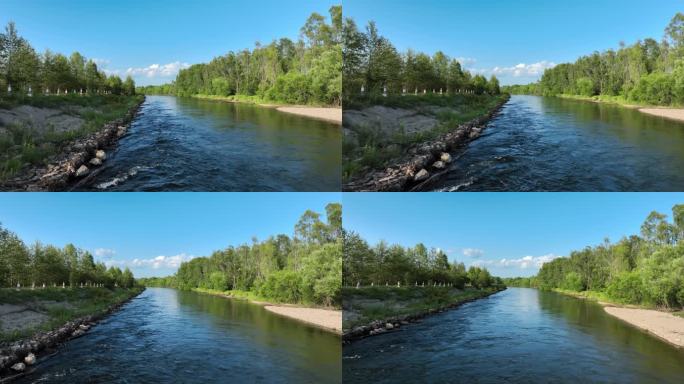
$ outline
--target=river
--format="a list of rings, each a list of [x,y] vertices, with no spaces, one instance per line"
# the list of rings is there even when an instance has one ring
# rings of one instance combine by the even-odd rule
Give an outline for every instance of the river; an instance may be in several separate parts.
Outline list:
[[[511,288],[497,294],[427,318],[421,323],[406,326],[395,332],[360,340],[344,347],[343,372],[345,383],[412,383],[419,382],[442,383],[476,382],[481,383],[586,383],[591,382],[614,383],[681,383],[684,376],[684,352],[618,320],[605,313],[602,307],[596,303],[555,293],[523,288]]]
[[[526,96],[514,95],[501,111],[488,125],[481,137],[452,154],[454,161],[450,166],[448,173],[426,188],[430,190],[456,191],[684,191],[684,127],[683,123],[644,114],[636,110],[617,106],[551,97]]]
[[[338,336],[298,322],[272,314],[260,306],[241,301],[190,292],[159,288],[148,288],[139,296],[94,327],[85,336],[69,341],[53,356],[40,358],[36,369],[18,383],[67,383],[90,382],[113,383],[212,383],[216,382],[251,383],[341,383],[341,342]]]
[[[74,190],[97,191],[339,191],[341,187],[341,129],[334,124],[280,112],[275,109],[240,103],[231,103],[167,96],[148,96],[130,127],[128,133],[108,155],[107,161],[87,181],[76,186]]]

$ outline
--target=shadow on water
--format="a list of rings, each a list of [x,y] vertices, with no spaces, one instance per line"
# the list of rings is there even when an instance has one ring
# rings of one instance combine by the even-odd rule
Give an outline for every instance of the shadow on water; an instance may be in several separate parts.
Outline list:
[[[33,373],[18,382],[25,383],[69,383],[86,382],[119,383],[150,383],[267,382],[285,383],[296,382],[341,383],[341,350],[340,337],[267,312],[260,306],[218,297],[168,289],[150,288],[123,308],[95,327],[85,336],[66,343],[54,357],[40,359]]]
[[[549,97],[527,96],[513,96],[498,116],[491,121],[481,137],[453,154],[455,159],[446,175],[429,188],[437,190],[458,191],[675,191],[684,189],[684,173],[678,171],[684,168],[684,123],[647,115],[636,110],[618,106]]]
[[[118,144],[94,178],[77,188],[81,190],[137,191],[339,191],[341,183],[341,129],[337,125],[280,112],[275,109],[246,104],[217,102],[190,98],[177,98],[169,96],[148,96],[127,134]]]
[[[411,383],[419,379],[428,382],[528,383],[533,382],[565,383],[588,382],[633,383],[679,383],[684,372],[684,352],[669,345],[607,315],[599,305],[551,292],[540,292],[533,289],[510,288],[503,292],[426,319],[423,323],[412,325],[382,336],[368,338],[345,346],[343,352],[343,373],[345,382]]]

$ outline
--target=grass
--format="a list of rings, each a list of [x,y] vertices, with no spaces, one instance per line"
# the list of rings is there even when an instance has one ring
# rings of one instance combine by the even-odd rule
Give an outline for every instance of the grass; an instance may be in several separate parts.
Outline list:
[[[382,320],[405,315],[416,315],[432,310],[441,308],[490,295],[497,291],[493,289],[481,289],[467,288],[462,290],[440,287],[366,287],[362,288],[343,288],[344,311],[352,311],[356,314],[344,320],[343,328],[348,329],[361,325],[368,324],[373,321]]]
[[[369,169],[380,169],[385,167],[405,153],[407,149],[417,144],[435,139],[464,123],[488,114],[508,96],[496,95],[457,94],[446,96],[431,95],[417,96],[409,95],[405,96],[371,97],[359,98],[345,103],[344,109],[362,109],[374,105],[413,110],[423,115],[435,117],[438,121],[437,126],[431,130],[408,134],[402,129],[389,135],[377,126],[352,127],[355,134],[355,139],[345,138],[343,142],[343,178],[347,180]]]
[[[584,101],[588,101],[608,104],[612,104],[630,108],[645,108],[649,107],[668,108],[681,108],[681,105],[671,105],[667,106],[644,103],[631,100],[622,95],[616,96],[604,95],[588,96],[565,94],[559,94],[557,97],[568,99]]]
[[[280,101],[267,99],[257,95],[235,95],[225,96],[201,94],[197,94],[190,96],[193,98],[208,100],[222,101],[243,103],[267,106],[291,106],[291,104]],[[335,108],[335,106],[311,103],[305,106]]]
[[[17,304],[25,305],[35,311],[47,315],[49,319],[37,327],[15,331],[10,333],[0,333],[0,342],[9,342],[26,338],[40,331],[47,331],[59,327],[67,322],[82,316],[99,314],[107,310],[110,306],[124,301],[140,293],[142,288],[123,289],[119,288],[111,290],[106,288],[77,288],[71,289],[51,288],[32,290],[25,289],[19,291],[11,289],[0,289],[0,303]],[[55,302],[48,306],[44,302]]]
[[[234,290],[228,290],[224,291],[211,289],[199,288],[193,288],[192,291],[200,293],[210,294],[215,295],[230,296],[232,298],[240,299],[259,302],[276,302],[276,301],[259,295],[252,291]]]
[[[16,175],[25,165],[40,165],[45,163],[48,158],[58,153],[65,144],[75,139],[83,137],[100,129],[105,123],[124,116],[144,96],[119,96],[115,95],[99,96],[90,96],[68,95],[66,96],[36,96],[32,97],[18,96],[0,98],[0,109],[9,109],[24,105],[29,105],[40,108],[58,109],[65,113],[82,119],[83,123],[80,128],[67,131],[57,131],[51,127],[44,127],[40,129],[29,125],[17,124],[6,126],[4,131],[0,131],[0,181]]]

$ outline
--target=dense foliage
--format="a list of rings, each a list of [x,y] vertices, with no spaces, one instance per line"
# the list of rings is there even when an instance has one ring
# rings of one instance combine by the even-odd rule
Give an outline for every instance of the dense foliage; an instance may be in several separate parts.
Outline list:
[[[539,83],[522,86],[506,87],[506,91],[514,93],[549,95],[569,94],[589,97],[594,96],[616,97],[623,100],[658,105],[684,105],[684,14],[677,13],[665,31],[665,38],[659,43],[651,37],[630,46],[622,45],[617,51],[611,49],[600,53],[596,52],[590,55],[579,58],[576,62],[563,64],[545,71]]]
[[[73,245],[69,244],[62,248],[38,243],[28,246],[14,233],[0,226],[0,287],[16,287],[19,283],[22,287],[31,286],[41,287],[44,283],[48,287],[65,285],[72,287],[83,285],[103,284],[110,288],[116,286],[127,288],[135,286],[135,280],[131,271],[127,268],[123,271],[115,266],[107,269],[104,263],[96,263],[92,255],[88,252],[77,248]]]
[[[129,75],[124,82],[116,75],[107,76],[104,72],[99,70],[96,63],[92,60],[88,60],[76,51],[68,58],[64,55],[46,50],[41,56],[37,53],[27,40],[20,36],[13,22],[9,22],[5,29],[5,33],[0,33],[0,94],[8,91],[8,85],[15,92],[28,93],[29,87],[35,94],[65,92],[73,93],[75,92],[124,94],[131,95],[135,94],[135,83]]]
[[[342,88],[342,50],[341,46],[342,24],[342,6],[332,6],[330,10],[330,24],[321,14],[313,13],[301,29],[302,40],[295,42],[285,37],[264,46],[258,43],[251,51],[247,49],[237,52],[229,52],[223,56],[217,57],[207,64],[197,64],[180,71],[174,83],[169,85],[143,87],[141,90],[146,93],[175,94],[182,96],[203,95],[228,96],[257,96],[260,100],[282,102],[292,104],[313,104],[340,105]]]
[[[343,75],[344,83],[343,91],[345,104],[359,98],[381,95],[386,91],[387,95],[435,93],[444,92],[448,94],[463,92],[499,94],[499,81],[494,75],[488,80],[482,75],[472,75],[461,67],[459,60],[450,58],[441,51],[436,52],[432,57],[426,54],[409,50],[401,55],[387,38],[380,35],[374,22],[369,22],[364,33],[359,31],[353,19],[347,18],[344,23]],[[363,86],[364,94],[360,94]]]
[[[604,293],[611,299],[621,302],[633,304],[644,304],[672,308],[684,307],[684,205],[675,205],[673,209],[674,223],[668,222],[666,215],[654,212],[649,215],[641,227],[641,236],[632,235],[612,244],[607,241],[600,245],[573,252],[569,257],[559,258],[543,265],[536,277],[506,280],[508,284],[519,286],[535,286],[545,289],[558,288],[576,291],[591,291]]]
[[[468,284],[476,288],[503,287],[502,279],[494,277],[484,268],[471,266],[467,271],[463,263],[450,263],[445,253],[437,249],[428,249],[421,243],[412,248],[405,248],[399,245],[389,245],[382,241],[372,247],[356,233],[344,231],[344,242],[343,281],[345,286],[395,285],[430,285],[450,284],[458,288],[463,288]]]
[[[327,222],[322,222],[318,213],[307,210],[296,225],[294,237],[281,234],[260,242],[254,239],[251,245],[245,244],[231,247],[214,252],[211,256],[196,258],[188,262],[183,262],[174,277],[145,279],[144,284],[151,286],[167,286],[182,289],[202,288],[223,291],[230,290],[251,291],[267,299],[290,303],[305,303],[329,306],[339,305],[341,299],[340,295],[342,268],[342,244],[341,235],[342,213],[341,204],[331,203],[326,206]]]

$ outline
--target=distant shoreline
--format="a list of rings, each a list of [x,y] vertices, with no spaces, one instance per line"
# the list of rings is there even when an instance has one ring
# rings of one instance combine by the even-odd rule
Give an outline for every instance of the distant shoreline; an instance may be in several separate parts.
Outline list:
[[[602,104],[617,105],[626,108],[635,109],[642,113],[649,115],[677,121],[684,122],[684,109],[682,108],[659,106],[653,106],[634,104],[616,99],[602,99],[599,97],[590,97],[575,95],[566,95],[563,94],[555,96],[563,99],[585,101]]]

